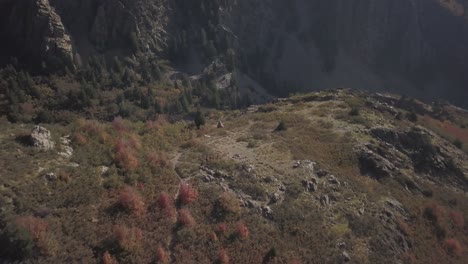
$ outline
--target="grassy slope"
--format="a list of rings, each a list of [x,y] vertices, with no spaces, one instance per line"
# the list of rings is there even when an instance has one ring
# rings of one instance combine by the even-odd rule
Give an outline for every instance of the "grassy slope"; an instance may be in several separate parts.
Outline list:
[[[190,130],[184,122],[169,124],[162,118],[153,122],[137,123],[120,120],[108,123],[80,119],[68,126],[53,125],[47,126],[56,138],[68,134],[72,136],[75,152],[71,159],[60,158],[55,151],[39,152],[14,139],[27,132],[32,127],[0,122],[0,185],[3,237],[10,230],[26,230],[26,241],[32,248],[29,259],[39,263],[60,263],[77,261],[100,263],[107,252],[122,263],[144,263],[163,262],[164,254],[170,263],[203,263],[224,262],[227,255],[231,263],[261,263],[271,258],[274,263],[332,263],[340,261],[343,250],[348,251],[355,263],[394,263],[397,258],[410,263],[427,263],[433,261],[463,263],[467,256],[466,249],[468,240],[464,218],[468,217],[467,198],[462,192],[421,179],[417,183],[432,191],[432,197],[411,194],[393,180],[378,181],[361,175],[353,148],[358,144],[373,141],[367,132],[369,126],[387,126],[410,127],[412,123],[366,107],[365,97],[343,91],[334,94],[334,100],[309,100],[328,93],[299,96],[243,114],[239,112],[210,112],[203,130]],[[293,160],[312,160],[338,178],[340,186],[328,184],[328,178],[320,179],[317,192],[306,192],[300,181],[310,177],[310,171],[292,168]],[[394,250],[377,238],[388,235],[388,228],[401,231],[411,246],[406,253],[394,255]],[[381,222],[387,198],[397,199],[404,207],[387,226]],[[197,200],[187,204],[179,203],[179,183],[186,180],[198,193]],[[263,217],[256,208],[243,207],[239,200],[246,197],[272,209],[272,218]],[[204,182],[200,164],[229,175],[224,179]],[[175,206],[160,204],[160,195],[167,192],[170,201],[175,200]],[[280,119],[286,123],[287,131],[273,132]],[[55,181],[45,180],[44,173],[55,172],[60,178]],[[255,173],[246,173],[244,163],[255,167]],[[331,198],[330,205],[323,205],[320,200],[326,195]],[[217,119],[224,120],[225,129],[216,129]],[[275,191],[281,195],[280,201],[270,202]],[[109,171],[101,176],[99,166],[109,166]],[[359,115],[349,115],[351,108],[359,108]],[[181,209],[188,209],[195,222],[188,221],[186,211]],[[432,128],[431,124],[420,118],[419,123]],[[345,248],[336,247],[338,242],[346,242]],[[461,251],[455,246],[452,238],[460,243]],[[80,164],[74,168],[69,162]]]

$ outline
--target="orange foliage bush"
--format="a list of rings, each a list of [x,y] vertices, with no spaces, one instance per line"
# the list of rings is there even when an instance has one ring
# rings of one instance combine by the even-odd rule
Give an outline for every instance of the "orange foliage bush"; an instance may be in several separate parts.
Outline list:
[[[161,245],[158,245],[157,249],[156,256],[158,263],[168,263],[169,261],[169,257],[168,255]]]
[[[158,130],[166,124],[167,124],[167,121],[165,117],[161,115],[158,116],[158,117],[153,120],[148,120],[146,123],[146,129],[149,130]]]
[[[145,203],[143,197],[136,191],[132,188],[128,186],[126,186],[120,193],[118,199],[118,204],[124,208],[126,210],[131,212],[136,215],[143,215],[146,211]]]
[[[453,254],[457,256],[462,256],[463,252],[463,249],[459,241],[455,239],[447,239],[445,242],[445,247],[450,254]]]
[[[240,239],[244,239],[248,238],[249,234],[249,231],[246,225],[242,222],[238,222],[237,225],[237,233]]]
[[[124,141],[122,140],[118,140],[114,147],[115,153],[114,160],[119,167],[123,169],[128,171],[132,171],[136,169],[138,167],[139,163],[137,158],[132,148],[130,148],[128,144]]]
[[[226,250],[225,249],[221,249],[218,254],[219,258],[219,262],[222,264],[228,264],[229,262],[229,257]]]
[[[179,221],[181,225],[188,227],[193,227],[196,223],[191,213],[188,209],[187,209],[184,208],[179,210]]]
[[[102,260],[103,264],[116,264],[118,263],[116,259],[107,251],[103,254]]]
[[[396,220],[398,226],[401,231],[407,236],[412,235],[413,233],[413,232],[409,226],[401,217],[397,217]]]
[[[113,127],[115,131],[122,133],[128,131],[128,127],[125,125],[124,120],[120,117],[115,117],[113,121],[112,122],[112,127]]]
[[[463,142],[468,142],[468,130],[459,127],[454,125],[449,121],[448,120],[444,121],[440,121],[433,118],[429,116],[423,116],[423,121],[431,127],[443,134],[446,134],[453,138],[457,138]]]
[[[217,231],[222,234],[225,235],[227,233],[228,229],[228,227],[226,223],[220,223],[219,225],[218,223]]]
[[[167,218],[171,218],[172,219],[176,217],[175,210],[174,201],[172,197],[165,192],[161,193],[158,199],[158,206],[162,209],[163,213]]]
[[[417,260],[416,259],[415,255],[408,252],[405,252],[402,256],[403,263],[416,263]]]
[[[162,192],[159,197],[158,200],[158,206],[163,209],[174,206],[173,201],[173,200],[166,192]]]
[[[214,242],[219,240],[218,239],[218,238],[215,232],[212,232],[210,235],[210,240]]]
[[[22,216],[17,218],[15,222],[16,222],[17,226],[27,231],[35,241],[41,240],[41,239],[45,237],[48,227],[48,225],[46,221],[40,218],[35,217],[31,216]]]
[[[147,155],[147,157],[148,165],[152,168],[160,168],[167,167],[170,165],[170,161],[168,159],[167,155],[163,153],[151,153]]]
[[[73,142],[74,142],[79,145],[84,145],[88,143],[88,140],[85,136],[78,132],[75,132],[72,136],[72,138]]]
[[[95,120],[90,120],[80,119],[77,121],[78,129],[78,130],[88,135],[89,136],[98,135],[104,133],[104,128],[102,124]]]
[[[463,228],[465,224],[464,215],[459,211],[451,211],[450,214],[450,218],[455,227],[462,228]]]
[[[186,183],[181,183],[179,187],[179,192],[178,199],[180,203],[185,204],[193,203],[198,197],[198,193],[190,184]]]
[[[128,143],[129,147],[130,147],[137,150],[141,149],[141,142],[136,135],[132,134],[128,136]]]
[[[116,225],[113,229],[114,236],[115,240],[120,247],[124,250],[129,252],[133,252],[137,251],[140,247],[143,239],[143,233],[141,229],[137,228],[129,228],[125,226],[120,225]]]

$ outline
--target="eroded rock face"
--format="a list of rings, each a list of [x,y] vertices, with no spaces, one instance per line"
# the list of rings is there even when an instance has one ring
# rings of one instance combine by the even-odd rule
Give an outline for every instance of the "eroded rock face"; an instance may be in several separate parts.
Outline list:
[[[444,157],[441,152],[440,149],[431,142],[431,135],[427,130],[417,127],[411,129],[406,131],[399,131],[388,128],[377,128],[371,129],[371,134],[375,137],[404,153],[413,161],[413,165],[416,171],[428,173],[431,172],[442,172],[450,169],[448,165],[449,165],[448,157]]]
[[[445,98],[466,107],[466,87],[468,79],[465,73],[468,68],[468,21],[466,13],[468,2],[459,0],[459,6],[454,10],[446,0],[383,0],[379,1],[363,0],[356,2],[345,0],[296,0],[292,1],[276,0],[240,0],[236,1],[215,1],[212,21],[218,39],[227,39],[243,65],[241,70],[264,87],[274,87],[275,92],[287,94],[291,91],[283,87],[310,88],[348,87],[372,90],[391,87],[410,96],[431,99]],[[202,27],[200,20],[207,19],[194,16],[190,10],[198,8],[199,4],[188,1],[164,0],[79,0],[74,1],[52,0],[0,0],[0,34],[6,41],[0,44],[0,57],[18,56],[22,62],[50,70],[87,61],[90,56],[103,55],[142,59],[147,55],[166,55],[173,52],[175,41],[183,35],[191,42],[196,42]],[[189,59],[183,64],[199,63],[197,59]],[[208,62],[204,62],[196,69],[201,72]],[[199,54],[200,49],[185,52]]]
[[[62,69],[66,66],[71,67],[73,66],[72,60],[73,56],[71,38],[67,33],[60,17],[55,10],[50,4],[48,0],[27,0],[23,1],[10,1],[9,5],[5,0],[5,7],[10,6],[9,14],[0,19],[3,25],[1,34],[9,41],[10,51],[11,55],[15,55],[24,61],[31,63],[36,63],[36,70],[54,69],[52,70]]]
[[[32,130],[30,135],[31,143],[33,146],[39,149],[48,150],[52,149],[55,147],[55,143],[52,139],[51,134],[51,132],[45,128],[40,126],[35,126]]]
[[[468,69],[468,51],[465,47],[468,42],[468,21],[458,12],[452,12],[439,3],[448,2],[439,0],[383,0],[379,1],[367,0],[354,1],[342,0],[298,0],[290,1],[274,0],[258,1],[242,0],[236,2],[232,11],[225,10],[226,23],[238,37],[240,46],[251,66],[249,74],[258,75],[272,83],[276,82],[281,87],[285,83],[304,88],[313,86],[319,88],[343,86],[373,90],[383,87],[393,87],[410,95],[431,99],[439,97],[449,98],[458,103],[467,105],[463,99],[464,87],[468,80],[461,69]],[[460,9],[463,14],[468,6],[467,1],[458,1],[463,3]]]
[[[66,66],[70,69],[78,67],[87,62],[90,56],[112,53],[111,57],[116,56],[121,58],[132,57],[138,48],[143,52],[160,52],[165,45],[165,25],[168,20],[162,18],[166,11],[163,1],[96,0],[63,1],[59,0],[0,0],[0,34],[4,40],[0,45],[0,63],[8,63],[10,57],[15,57],[25,66],[33,71],[47,73],[63,71]]]
[[[406,172],[411,172],[415,175],[420,175],[437,182],[449,182],[456,186],[467,188],[467,181],[464,175],[464,169],[457,163],[458,156],[455,152],[445,148],[441,148],[440,140],[435,135],[421,127],[414,127],[410,129],[402,130],[386,127],[377,127],[370,130],[371,135],[378,140],[378,144],[367,144],[357,147],[356,150],[362,175],[367,175],[379,180],[388,177],[396,178],[409,188],[421,190],[414,181],[408,179]]]

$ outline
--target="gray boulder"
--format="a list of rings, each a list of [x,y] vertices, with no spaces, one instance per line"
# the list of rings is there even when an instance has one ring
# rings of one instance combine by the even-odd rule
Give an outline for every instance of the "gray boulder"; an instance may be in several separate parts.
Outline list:
[[[49,150],[54,148],[56,143],[52,140],[51,136],[51,132],[45,128],[40,126],[36,126],[32,129],[30,137],[31,143],[34,147],[35,147],[39,149]]]

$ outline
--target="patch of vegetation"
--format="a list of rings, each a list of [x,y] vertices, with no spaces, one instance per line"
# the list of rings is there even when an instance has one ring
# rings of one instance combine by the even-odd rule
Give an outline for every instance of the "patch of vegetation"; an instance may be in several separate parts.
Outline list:
[[[247,148],[255,148],[259,146],[257,141],[253,140],[249,140],[247,146]]]
[[[350,110],[349,115],[352,116],[359,116],[360,114],[360,110],[358,109],[360,108],[354,107]]]
[[[125,118],[113,118],[106,122],[80,118],[68,125],[56,124],[47,126],[58,143],[60,136],[70,134],[74,153],[70,160],[59,157],[56,151],[39,151],[16,139],[28,135],[29,127],[0,121],[0,205],[2,213],[0,220],[0,255],[7,261],[19,261],[43,263],[65,263],[69,262],[138,263],[166,262],[187,263],[258,263],[337,262],[342,260],[340,243],[344,241],[353,261],[381,263],[412,260],[423,263],[436,262],[462,263],[467,253],[463,247],[467,242],[465,233],[468,210],[464,193],[453,192],[443,184],[429,184],[407,169],[404,175],[380,181],[361,176],[355,152],[356,145],[369,142],[365,126],[348,125],[355,122],[377,124],[389,116],[367,110],[364,98],[358,95],[345,99],[348,92],[339,92],[332,101],[315,103],[328,93],[301,97],[301,107],[291,107],[291,102],[274,104],[275,110],[260,111],[239,116],[240,112],[203,110],[206,124],[198,129],[188,121],[179,121],[163,116],[142,122]],[[315,177],[304,167],[293,168],[294,160],[310,160],[316,163],[315,168],[329,171],[327,176]],[[405,209],[398,212],[381,208],[383,195],[399,201]],[[303,180],[319,182],[316,192],[307,191]],[[280,133],[271,133],[279,119],[288,127]],[[387,235],[389,230],[401,234],[401,241],[395,244]],[[394,254],[405,241],[411,243],[404,256]],[[225,133],[220,133],[215,124],[218,119],[223,119]],[[326,105],[323,118],[315,114],[318,106]],[[359,115],[353,116],[348,112],[354,105],[360,109]],[[327,206],[320,202],[325,193],[332,202]],[[335,175],[341,184],[330,183],[330,175]],[[53,171],[57,177],[51,180],[44,176]],[[426,118],[422,115],[417,124],[425,124]],[[409,126],[408,122],[402,121],[397,124]]]
[[[258,112],[265,113],[273,112],[279,110],[279,108],[272,104],[266,104],[268,105],[263,105],[258,108]]]
[[[411,111],[412,112],[408,112],[406,115],[406,117],[409,121],[413,122],[417,122],[418,121],[418,117],[417,114]]]
[[[280,121],[278,125],[277,126],[274,131],[276,132],[285,131],[287,130],[287,127],[285,122],[284,121]]]
[[[456,138],[453,142],[454,146],[455,146],[460,149],[464,148],[463,147],[463,142],[461,140],[457,139]]]

